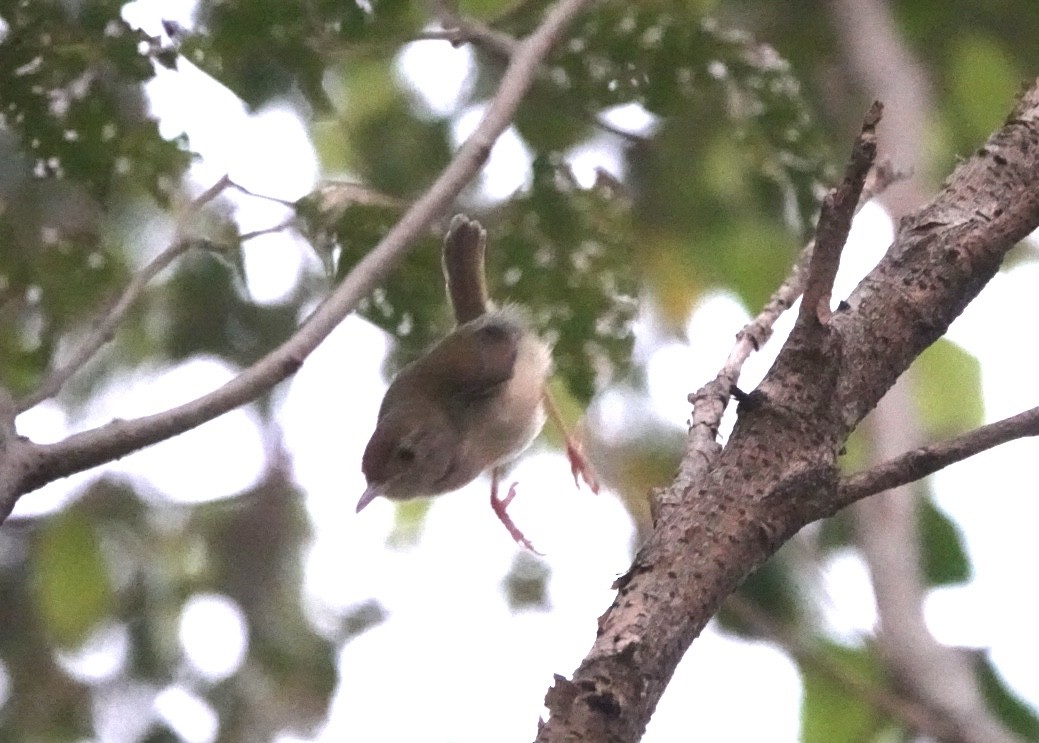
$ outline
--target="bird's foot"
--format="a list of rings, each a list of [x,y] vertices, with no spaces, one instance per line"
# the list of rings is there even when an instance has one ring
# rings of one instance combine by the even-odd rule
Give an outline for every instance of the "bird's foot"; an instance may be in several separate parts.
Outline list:
[[[566,442],[566,454],[571,466],[571,470],[576,486],[580,490],[582,480],[586,483],[591,491],[597,494],[600,489],[600,484],[597,476],[590,462],[582,450],[580,443],[575,439],[568,436]]]
[[[516,542],[531,552],[542,555],[525,536],[513,521],[507,512],[507,507],[515,497],[517,483],[512,484],[507,495],[503,498],[498,499],[498,484],[497,477],[492,477],[491,506],[495,514],[505,527]]]

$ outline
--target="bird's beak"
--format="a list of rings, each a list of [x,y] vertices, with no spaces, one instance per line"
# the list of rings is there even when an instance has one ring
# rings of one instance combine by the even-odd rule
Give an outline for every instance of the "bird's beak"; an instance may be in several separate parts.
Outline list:
[[[368,485],[357,505],[356,510],[358,513],[377,497],[383,494],[383,485],[374,483]]]

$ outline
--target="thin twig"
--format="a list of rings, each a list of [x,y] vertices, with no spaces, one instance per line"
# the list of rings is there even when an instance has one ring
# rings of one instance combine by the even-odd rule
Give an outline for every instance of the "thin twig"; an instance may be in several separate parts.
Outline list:
[[[958,437],[937,444],[921,447],[862,472],[843,478],[839,484],[837,496],[832,500],[834,513],[865,497],[919,480],[947,466],[1004,443],[1020,438],[1039,435],[1039,406],[1006,419],[980,427]]]
[[[287,200],[253,191],[228,178],[226,186],[236,190],[248,196],[265,200],[275,203],[293,210],[296,210],[296,202]]]
[[[457,46],[467,42],[473,43],[499,56],[510,58],[518,47],[518,41],[508,34],[497,30],[482,22],[462,16],[458,11],[457,4],[449,0],[426,0],[430,11],[446,32],[456,34],[455,38],[449,39],[453,45]]]
[[[188,251],[196,242],[184,236],[184,227],[188,217],[194,214],[232,184],[226,175],[190,202],[178,222],[173,239],[170,244],[135,275],[124,289],[119,299],[106,310],[101,312],[101,317],[92,324],[92,331],[66,362],[51,369],[39,386],[16,403],[16,410],[20,413],[57,394],[69,379],[107,343],[114,337],[116,330],[151,280],[181,255]]]
[[[595,0],[561,0],[551,7],[537,29],[520,43],[481,122],[434,183],[416,200],[383,239],[362,259],[329,296],[286,342],[218,389],[185,404],[154,415],[109,424],[77,434],[51,445],[32,444],[30,465],[8,472],[0,459],[0,481],[16,483],[13,487],[0,490],[0,518],[10,511],[14,498],[56,479],[108,462],[148,445],[170,438],[253,400],[295,372],[314,349],[399,262],[414,242],[448,207],[484,164],[496,139],[509,126],[540,65],[571,23]]]
[[[888,188],[896,183],[908,180],[913,176],[913,169],[896,165],[890,158],[884,157],[873,168],[867,177],[860,196],[856,214],[865,204],[884,193]]]
[[[443,17],[439,19],[444,29],[440,31],[426,30],[411,36],[412,41],[427,40],[446,40],[455,47],[470,43],[503,58],[509,58],[517,49],[519,42],[509,34],[499,31],[484,23],[454,15],[449,18]]]
[[[875,101],[867,112],[859,135],[855,141],[843,180],[827,194],[822,205],[815,237],[815,246],[809,266],[798,322],[804,322],[806,318],[816,318],[821,325],[827,323],[830,315],[829,304],[834,280],[839,267],[841,255],[849,233],[853,216],[867,176],[876,156],[876,126],[882,115],[883,105]]]
[[[239,241],[243,243],[252,239],[265,235],[282,231],[294,225],[297,217],[293,216],[273,226],[244,233],[239,236]]]

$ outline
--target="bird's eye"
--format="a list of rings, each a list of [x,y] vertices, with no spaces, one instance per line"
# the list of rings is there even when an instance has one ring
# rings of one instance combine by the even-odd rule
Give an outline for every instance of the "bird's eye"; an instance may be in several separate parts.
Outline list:
[[[412,448],[405,446],[399,446],[396,451],[397,458],[404,463],[409,463],[413,462],[416,456],[415,452]]]

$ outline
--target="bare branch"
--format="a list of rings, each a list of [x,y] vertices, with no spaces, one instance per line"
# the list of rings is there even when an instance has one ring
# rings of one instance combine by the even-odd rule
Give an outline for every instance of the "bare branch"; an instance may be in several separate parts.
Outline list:
[[[265,200],[295,210],[297,204],[293,201],[287,200],[253,191],[227,178],[227,186],[236,190],[248,196]]]
[[[518,48],[519,42],[508,34],[497,30],[486,24],[454,14],[447,16],[440,14],[439,20],[443,27],[443,31],[422,31],[411,38],[415,40],[446,40],[454,46],[471,43],[503,58],[509,58]]]
[[[544,699],[550,715],[538,732],[539,743],[580,740],[625,743],[639,739],[680,659],[726,598],[755,569],[805,525],[828,514],[838,488],[837,455],[850,434],[912,361],[939,336],[996,273],[1005,254],[1039,223],[1039,79],[1022,97],[1006,124],[952,174],[933,201],[902,221],[893,245],[848,298],[848,309],[831,316],[825,338],[810,344],[792,335],[749,403],[742,405],[735,430],[701,479],[691,484],[676,479],[668,489],[668,501],[678,504],[658,521],[627,572],[615,583],[618,592],[611,607],[600,617],[595,642],[571,679],[558,676]]]
[[[187,219],[233,184],[225,175],[191,202],[179,219],[173,240],[166,248],[135,275],[116,302],[101,313],[101,317],[92,324],[92,331],[65,363],[52,369],[36,389],[17,402],[16,410],[20,413],[57,394],[68,380],[108,342],[113,338],[116,330],[151,280],[180,256],[189,250],[196,242],[184,236],[184,226]]]
[[[0,515],[6,515],[13,506],[13,498],[53,480],[102,464],[190,429],[254,399],[295,372],[314,349],[390,271],[405,254],[413,241],[444,211],[485,162],[495,141],[509,124],[543,60],[570,25],[594,0],[561,0],[551,7],[537,29],[519,44],[500,83],[498,91],[473,134],[464,142],[452,160],[430,188],[413,204],[374,249],[366,255],[335,290],[285,343],[217,390],[165,412],[128,421],[115,421],[50,445],[32,445],[31,464],[9,471],[0,460],[0,480],[16,483],[12,495],[0,492]]]
[[[285,230],[293,226],[296,222],[296,217],[294,216],[269,227],[256,230],[241,234],[238,239],[243,243],[261,236],[278,232]]]
[[[890,158],[885,157],[872,168],[861,193],[857,210],[861,210],[863,205],[873,199],[878,198],[890,187],[900,182],[910,179],[913,175],[913,169],[895,164]]]
[[[843,478],[839,484],[837,496],[833,501],[833,514],[857,501],[874,494],[917,481],[950,465],[1007,442],[1020,438],[1039,435],[1039,406],[1006,419],[980,427],[958,437],[937,444],[920,447],[894,459],[862,472]]]
[[[867,176],[876,156],[876,126],[882,115],[883,105],[875,101],[865,116],[860,133],[855,142],[842,182],[828,193],[823,202],[815,237],[815,248],[812,255],[799,318],[802,323],[806,317],[815,317],[822,325],[827,323],[830,313],[829,304],[833,283],[839,267],[841,255],[849,233],[853,215]]]

